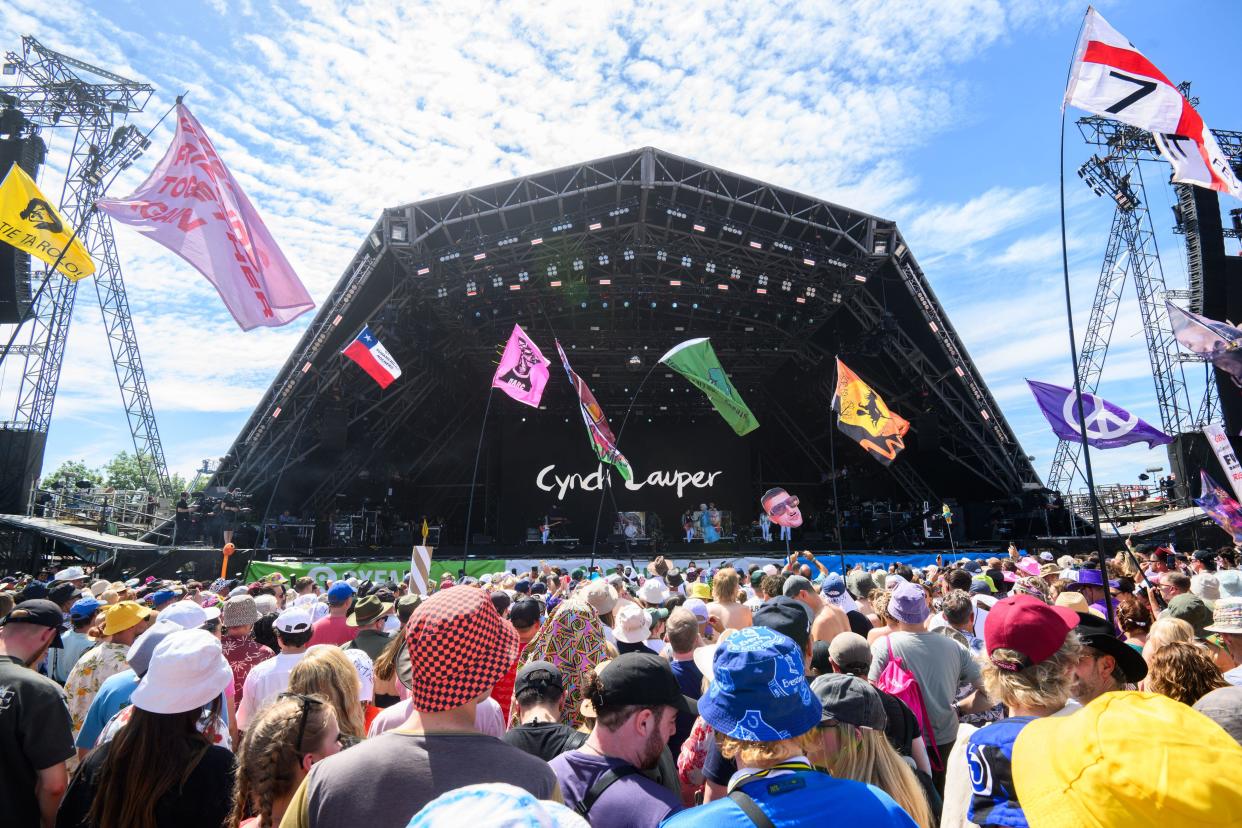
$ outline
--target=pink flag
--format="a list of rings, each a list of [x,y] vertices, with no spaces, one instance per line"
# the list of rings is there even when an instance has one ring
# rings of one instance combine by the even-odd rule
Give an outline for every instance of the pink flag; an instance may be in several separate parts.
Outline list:
[[[535,344],[516,323],[493,378],[492,386],[501,390],[516,401],[535,407],[539,406],[543,390],[549,379],[548,362]]]
[[[283,326],[315,305],[265,225],[222,161],[199,123],[183,104],[177,104],[177,132],[172,145],[146,181],[127,199],[99,199],[97,206],[116,220],[134,227],[185,259],[211,282],[242,329]]]

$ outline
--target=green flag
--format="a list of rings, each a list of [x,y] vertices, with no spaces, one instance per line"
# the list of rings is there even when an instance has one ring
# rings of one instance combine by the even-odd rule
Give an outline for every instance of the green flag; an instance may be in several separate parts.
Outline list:
[[[674,347],[661,357],[660,362],[668,365],[704,392],[715,408],[738,435],[744,435],[759,427],[758,422],[730,381],[707,338],[697,338],[688,340]]]

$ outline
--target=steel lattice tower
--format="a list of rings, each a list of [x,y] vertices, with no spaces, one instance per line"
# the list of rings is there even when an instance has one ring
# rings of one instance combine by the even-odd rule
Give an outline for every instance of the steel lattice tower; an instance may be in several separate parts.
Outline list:
[[[134,127],[116,123],[143,110],[154,89],[148,84],[136,82],[49,49],[30,36],[22,38],[22,53],[9,52],[6,57],[6,74],[20,73],[23,84],[0,88],[0,93],[31,122],[42,128],[72,128],[75,132],[60,203],[61,213],[72,226],[81,226],[78,235],[98,267],[93,279],[137,457],[145,476],[163,495],[169,493],[169,478],[130,311],[110,219],[93,207],[113,173],[128,166],[150,144]],[[45,272],[49,281],[18,339],[25,361],[13,417],[2,425],[5,429],[45,436],[49,430],[78,284]],[[42,441],[24,457],[7,456],[6,466],[23,463],[22,486],[28,486],[39,473],[42,459]]]

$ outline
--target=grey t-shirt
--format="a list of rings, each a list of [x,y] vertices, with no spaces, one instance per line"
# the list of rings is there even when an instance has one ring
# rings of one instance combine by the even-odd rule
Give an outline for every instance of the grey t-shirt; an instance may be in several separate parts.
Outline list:
[[[967,649],[950,638],[933,632],[919,633],[895,632],[873,643],[869,680],[875,681],[889,662],[889,647],[915,677],[919,685],[935,744],[942,745],[954,742],[959,720],[952,707],[959,684],[981,685],[981,671]]]
[[[353,825],[369,828],[404,828],[416,812],[444,792],[477,783],[502,782],[520,787],[540,799],[561,799],[555,775],[545,762],[491,736],[477,733],[410,734],[393,730],[360,743],[316,764],[295,796],[281,824],[283,828]]]

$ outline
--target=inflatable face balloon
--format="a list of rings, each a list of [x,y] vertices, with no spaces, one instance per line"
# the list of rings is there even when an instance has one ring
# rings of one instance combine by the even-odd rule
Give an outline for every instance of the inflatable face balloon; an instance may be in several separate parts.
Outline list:
[[[794,528],[799,527],[802,523],[802,516],[798,507],[800,502],[797,497],[791,495],[781,488],[774,488],[767,491],[761,499],[761,505],[773,524]]]

